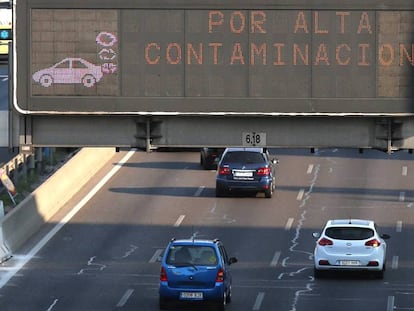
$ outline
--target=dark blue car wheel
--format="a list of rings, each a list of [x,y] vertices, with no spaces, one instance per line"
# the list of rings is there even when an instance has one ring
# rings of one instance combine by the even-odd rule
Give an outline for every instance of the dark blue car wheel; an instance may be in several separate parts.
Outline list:
[[[159,309],[162,310],[166,310],[168,307],[168,302],[166,298],[160,296],[159,299]]]

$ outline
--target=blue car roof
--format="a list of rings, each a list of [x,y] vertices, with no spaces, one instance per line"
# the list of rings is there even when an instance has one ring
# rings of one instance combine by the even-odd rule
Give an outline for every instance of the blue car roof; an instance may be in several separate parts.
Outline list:
[[[187,245],[211,245],[209,246],[215,245],[215,241],[211,240],[203,239],[177,239],[179,240],[174,240],[173,239],[172,244]]]

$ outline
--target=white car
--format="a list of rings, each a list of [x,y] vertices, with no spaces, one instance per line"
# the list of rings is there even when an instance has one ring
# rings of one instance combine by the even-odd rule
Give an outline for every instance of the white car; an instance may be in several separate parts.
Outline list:
[[[314,277],[318,278],[322,276],[324,272],[331,270],[345,270],[368,271],[375,273],[378,278],[383,279],[386,263],[386,243],[384,240],[390,238],[388,234],[379,235],[375,222],[371,220],[353,219],[338,219],[334,220],[329,220],[326,224],[321,234],[319,233],[313,233],[313,237],[317,238],[314,254]]]

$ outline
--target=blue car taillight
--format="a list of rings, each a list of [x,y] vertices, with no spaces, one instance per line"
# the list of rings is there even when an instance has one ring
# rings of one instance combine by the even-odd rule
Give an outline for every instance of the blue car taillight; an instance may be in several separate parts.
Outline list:
[[[161,267],[160,276],[160,281],[168,281],[167,275],[166,271],[164,267]]]
[[[220,268],[217,273],[216,279],[216,283],[217,282],[221,283],[224,282],[224,270],[221,268]]]

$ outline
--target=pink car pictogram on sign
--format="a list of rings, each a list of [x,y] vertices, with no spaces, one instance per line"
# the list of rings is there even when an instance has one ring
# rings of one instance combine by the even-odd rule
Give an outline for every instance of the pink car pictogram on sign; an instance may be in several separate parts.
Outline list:
[[[81,58],[66,58],[50,67],[38,71],[33,74],[33,79],[44,87],[49,87],[53,84],[82,84],[88,88],[92,87],[101,80],[103,74],[101,66],[93,64]]]

